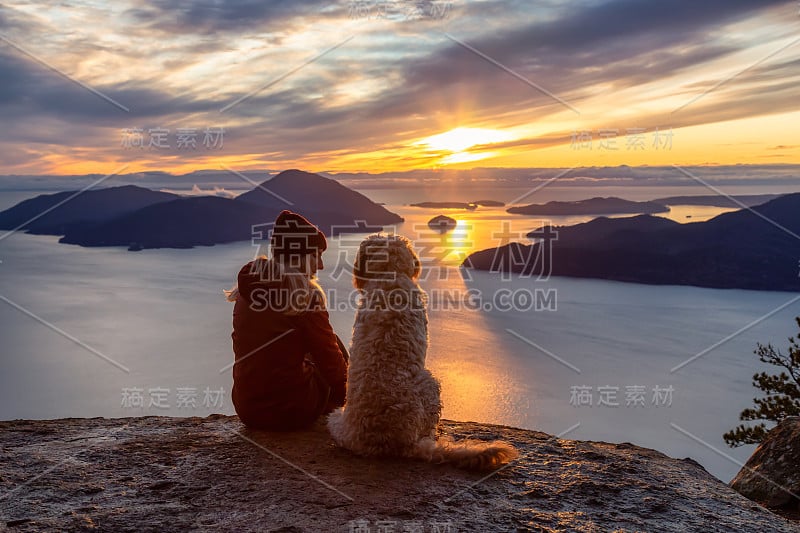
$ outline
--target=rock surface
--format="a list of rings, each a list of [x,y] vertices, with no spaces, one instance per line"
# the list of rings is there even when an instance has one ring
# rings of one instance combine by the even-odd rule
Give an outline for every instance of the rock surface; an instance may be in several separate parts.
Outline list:
[[[747,497],[771,508],[786,508],[800,511],[800,417],[788,417],[772,429],[731,483],[732,488]]]
[[[490,476],[409,460],[383,460],[359,458],[333,445],[322,423],[305,432],[278,434],[246,430],[236,417],[213,415],[207,418],[176,418],[158,417],[0,422],[0,527],[15,531],[286,531],[447,531],[798,531],[796,525],[775,515],[732,490],[690,460],[672,459],[658,452],[630,445],[561,440],[539,432],[470,423],[443,422],[442,431],[457,437],[500,438],[513,442],[521,451],[521,459]]]

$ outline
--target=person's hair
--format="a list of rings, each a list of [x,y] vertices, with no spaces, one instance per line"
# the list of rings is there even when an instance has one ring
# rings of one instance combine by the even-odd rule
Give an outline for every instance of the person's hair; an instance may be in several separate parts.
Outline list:
[[[238,284],[235,283],[229,290],[222,289],[228,302],[236,302],[239,294]]]
[[[289,266],[283,261],[289,256],[284,256],[280,258],[271,258],[261,255],[254,260],[252,271],[260,274],[262,281],[255,283],[264,285],[275,290],[284,291],[288,297],[288,305],[281,310],[287,315],[297,315],[307,311],[326,307],[326,300],[324,292],[314,277],[310,277],[301,270]],[[235,302],[239,295],[238,283],[229,290],[224,291],[227,301]]]

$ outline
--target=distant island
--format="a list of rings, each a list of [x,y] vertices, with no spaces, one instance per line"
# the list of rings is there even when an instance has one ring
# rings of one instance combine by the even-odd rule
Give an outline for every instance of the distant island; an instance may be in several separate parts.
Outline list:
[[[58,242],[88,246],[128,246],[131,251],[152,248],[188,248],[200,245],[211,245],[252,239],[257,228],[271,223],[282,209],[288,209],[300,212],[316,224],[328,235],[343,233],[367,233],[381,230],[384,226],[403,222],[402,218],[334,180],[299,170],[286,170],[234,199],[215,196],[197,196],[185,197],[131,185],[80,192],[72,191],[42,195],[22,202],[0,213],[0,230],[21,230],[39,234],[64,235]]]
[[[447,216],[443,215],[439,215],[429,220],[428,225],[430,228],[443,233],[453,230],[457,225],[457,220]]]
[[[473,202],[423,202],[408,204],[413,207],[429,208],[446,209],[460,209],[475,210],[478,206],[489,207],[502,207],[506,205],[502,202],[491,200],[481,200]]]
[[[743,205],[749,207],[760,205],[783,195],[781,194],[764,194],[760,195],[737,195],[728,197],[719,195],[679,196],[660,198],[653,200],[653,202],[666,205],[685,205],[706,206],[728,208],[741,208]]]
[[[564,216],[591,215],[626,214],[651,214],[669,212],[669,207],[661,203],[648,201],[642,202],[627,200],[615,197],[596,197],[587,200],[571,201],[553,201],[542,204],[530,204],[525,206],[511,207],[505,211],[512,214],[533,215]]]
[[[646,215],[622,218],[598,218],[586,223],[569,226],[545,226],[527,235],[538,240],[532,244],[511,243],[501,247],[475,252],[466,258],[462,266],[475,269],[531,275],[548,275],[603,279],[651,284],[666,284],[763,290],[800,291],[800,193],[782,196],[754,208],[757,214],[745,209],[723,214],[704,222],[682,224],[663,218]],[[551,249],[540,240],[557,233]]]

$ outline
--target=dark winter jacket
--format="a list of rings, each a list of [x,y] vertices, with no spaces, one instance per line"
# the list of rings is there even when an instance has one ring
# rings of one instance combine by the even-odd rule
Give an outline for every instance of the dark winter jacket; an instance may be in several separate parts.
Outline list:
[[[234,407],[242,422],[250,427],[276,430],[300,428],[311,423],[324,413],[344,404],[347,373],[346,352],[332,329],[322,293],[316,285],[312,285],[311,298],[306,302],[290,291],[285,279],[270,273],[272,263],[266,259],[258,259],[243,266],[238,275],[238,293],[233,313],[233,347],[236,361],[233,367],[234,382],[232,396]],[[305,304],[298,310],[298,301]],[[305,290],[300,296],[309,296]]]

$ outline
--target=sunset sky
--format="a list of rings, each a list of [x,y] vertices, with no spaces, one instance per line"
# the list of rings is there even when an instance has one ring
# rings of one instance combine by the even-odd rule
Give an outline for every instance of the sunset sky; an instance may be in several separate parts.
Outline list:
[[[150,0],[113,2],[64,2],[52,7],[12,0],[0,6],[0,174],[75,174],[112,172],[127,163],[126,172],[156,170],[181,173],[224,166],[240,170],[301,168],[312,171],[377,172],[431,168],[608,166],[800,163],[800,7],[796,1],[746,0],[431,1],[231,0]]]

